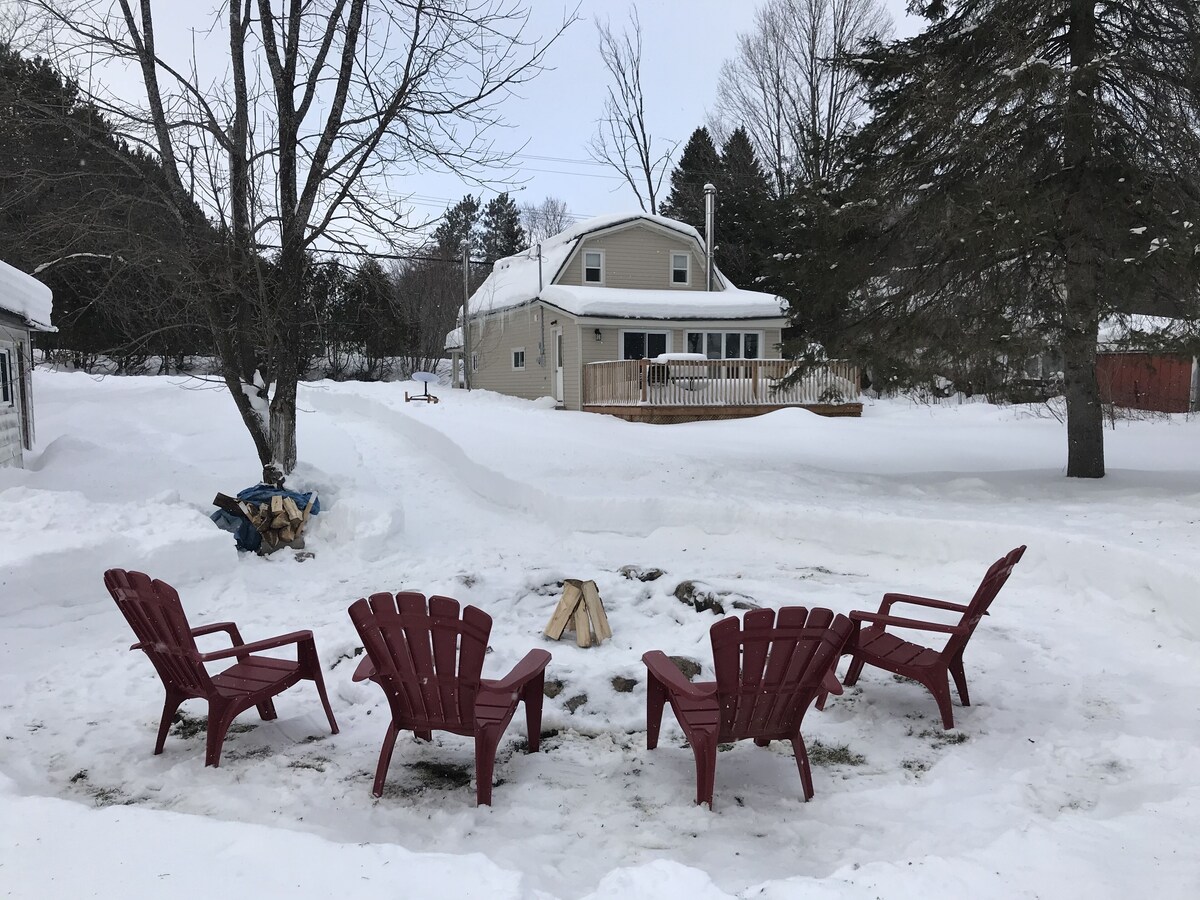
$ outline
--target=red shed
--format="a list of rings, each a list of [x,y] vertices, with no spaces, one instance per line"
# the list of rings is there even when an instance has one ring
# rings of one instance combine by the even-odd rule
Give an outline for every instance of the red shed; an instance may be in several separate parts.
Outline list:
[[[1097,356],[1096,371],[1101,400],[1125,408],[1175,413],[1184,413],[1194,408],[1196,403],[1197,361],[1192,357],[1151,352],[1110,352],[1102,350]]]

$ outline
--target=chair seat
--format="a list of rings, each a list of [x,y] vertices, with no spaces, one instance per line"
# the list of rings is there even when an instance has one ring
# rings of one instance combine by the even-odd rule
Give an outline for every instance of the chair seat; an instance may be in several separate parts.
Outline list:
[[[255,655],[225,670],[211,679],[219,694],[225,697],[242,697],[265,691],[275,692],[283,686],[298,681],[300,676],[299,664],[295,661]]]
[[[885,663],[884,667],[891,665],[920,668],[938,665],[941,653],[925,646],[903,640],[892,633],[888,633],[883,626],[876,625],[861,629],[858,636],[855,652],[870,658],[874,664]]]

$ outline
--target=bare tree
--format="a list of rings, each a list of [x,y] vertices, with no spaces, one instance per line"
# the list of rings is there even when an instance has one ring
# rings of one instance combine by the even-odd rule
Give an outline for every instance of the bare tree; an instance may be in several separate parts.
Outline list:
[[[126,136],[157,153],[169,178],[163,202],[182,213],[196,199],[216,227],[217,242],[199,242],[190,263],[207,284],[206,311],[219,354],[221,374],[254,442],[267,481],[278,481],[296,465],[296,396],[303,363],[306,281],[314,254],[330,249],[360,251],[377,239],[391,245],[409,235],[404,207],[391,198],[401,174],[413,168],[434,166],[460,173],[506,162],[485,136],[509,90],[538,74],[546,48],[570,21],[544,43],[525,38],[528,12],[513,0],[224,0],[207,38],[224,37],[229,55],[214,68],[210,61],[164,58],[151,0],[28,0],[56,30],[57,47],[81,65],[115,60],[134,64],[145,89],[142,105],[97,87],[91,98],[124,128]]]
[[[567,229],[576,219],[569,211],[566,202],[556,197],[547,197],[539,204],[523,204],[520,212],[522,226],[525,230],[531,246]]]
[[[810,185],[836,182],[842,161],[840,141],[860,121],[866,109],[858,76],[837,61],[846,53],[855,51],[866,37],[887,35],[892,22],[877,0],[770,0],[756,11],[753,29],[739,37],[736,55],[721,66],[714,114],[725,131],[740,124],[749,133],[781,196],[789,191],[794,181]]]
[[[631,188],[644,212],[657,213],[658,199],[675,144],[663,149],[663,142],[657,146],[648,129],[641,75],[642,37],[640,21],[635,8],[630,11],[630,28],[615,35],[608,23],[597,20],[601,57],[611,77],[598,130],[589,142],[588,150],[593,159],[613,167]]]

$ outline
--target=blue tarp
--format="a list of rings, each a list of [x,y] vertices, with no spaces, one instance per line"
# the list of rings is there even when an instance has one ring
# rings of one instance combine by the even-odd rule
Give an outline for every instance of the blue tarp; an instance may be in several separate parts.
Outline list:
[[[222,529],[234,533],[237,550],[258,551],[262,541],[262,536],[249,521],[241,517],[232,515],[224,510],[219,509],[209,516]],[[270,501],[273,496],[290,497],[302,511],[307,505],[312,493],[303,493],[276,488],[270,485],[260,484],[243,490],[236,495],[239,501],[259,504]],[[310,515],[317,515],[320,511],[320,497],[314,500]]]

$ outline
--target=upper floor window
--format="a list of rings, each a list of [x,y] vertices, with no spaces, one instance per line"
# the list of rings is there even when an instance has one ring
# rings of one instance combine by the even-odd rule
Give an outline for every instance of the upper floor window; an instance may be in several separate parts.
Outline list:
[[[690,254],[673,252],[671,255],[671,285],[687,286],[690,282]]]
[[[589,250],[584,252],[584,264],[583,280],[584,284],[603,284],[603,251],[597,250]]]

